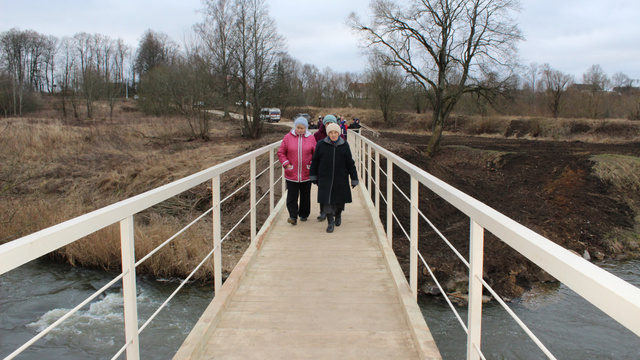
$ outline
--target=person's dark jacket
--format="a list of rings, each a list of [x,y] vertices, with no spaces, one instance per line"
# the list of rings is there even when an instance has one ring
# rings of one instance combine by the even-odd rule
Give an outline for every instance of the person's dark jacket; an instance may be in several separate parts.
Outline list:
[[[318,189],[318,202],[322,204],[330,204],[351,203],[352,199],[350,186],[358,185],[358,175],[349,145],[341,136],[336,143],[332,143],[329,137],[326,137],[316,145],[316,149],[312,159],[310,171],[310,177],[311,181],[317,181]],[[350,176],[351,182],[348,181]]]

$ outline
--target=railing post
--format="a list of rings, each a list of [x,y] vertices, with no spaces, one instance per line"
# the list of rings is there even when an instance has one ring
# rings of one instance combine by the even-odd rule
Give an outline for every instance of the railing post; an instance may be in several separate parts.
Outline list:
[[[215,250],[213,255],[214,267],[214,294],[217,295],[222,285],[222,275],[221,244],[221,209],[220,176],[217,176],[212,179],[212,201],[213,209],[212,214],[213,236],[213,245]]]
[[[467,360],[480,360],[480,355],[475,348],[480,349],[481,341],[482,309],[482,298],[483,286],[481,282],[483,271],[483,256],[484,228],[471,219],[470,230],[470,240],[469,261],[470,265],[469,274],[469,289],[468,312],[468,328],[467,351]]]
[[[136,360],[140,359],[139,348],[137,305],[135,258],[134,225],[133,215],[128,217],[120,221],[121,241],[122,271],[124,313],[126,350],[126,356],[128,360]]]
[[[353,138],[353,143],[349,144],[349,146],[354,145],[350,148],[353,152],[353,162],[354,162],[356,166],[356,171],[357,169],[359,174],[360,172],[360,171],[358,159],[358,144],[360,141],[360,137],[354,135]]]
[[[358,136],[358,141],[356,147],[359,150],[355,151],[357,152],[356,158],[358,163],[356,165],[358,168],[358,173],[360,176],[360,180],[364,179],[363,175],[365,174],[362,171],[362,137]]]
[[[379,151],[375,150],[375,203],[377,214],[378,218],[380,214],[380,155]]]
[[[387,240],[390,247],[392,247],[393,239],[393,161],[389,158],[387,158],[387,190],[386,194],[387,198]]]
[[[273,211],[275,206],[274,183],[274,179],[275,179],[274,175],[275,157],[275,148],[271,148],[269,152],[269,213],[271,214]]]
[[[371,150],[372,152],[371,144],[368,144],[367,149],[367,170],[368,168],[367,175],[367,188],[369,192],[369,196],[371,199],[372,191],[371,184],[372,176],[373,176],[371,172],[372,166],[372,157]]]
[[[284,167],[280,164],[279,166],[281,170],[281,198],[283,198],[286,191],[286,186],[285,171]]]
[[[360,170],[362,178],[362,184],[366,186],[366,173],[365,175],[366,169],[366,143],[364,139],[364,138],[361,139],[360,152],[360,157],[361,161],[360,162],[361,169]]]
[[[256,171],[256,159],[255,157],[250,160],[250,174],[251,178],[250,193],[250,200],[251,212],[250,216],[251,228],[251,234],[250,234],[252,243],[254,241],[257,233],[257,227],[256,190],[256,185],[257,181],[256,176],[257,172]]]
[[[418,180],[412,176],[411,179],[411,192],[410,196],[411,200],[410,225],[410,241],[411,245],[410,252],[410,287],[414,298],[417,302],[417,273],[418,258],[417,254],[418,244],[418,216],[419,196],[418,192],[419,186]]]

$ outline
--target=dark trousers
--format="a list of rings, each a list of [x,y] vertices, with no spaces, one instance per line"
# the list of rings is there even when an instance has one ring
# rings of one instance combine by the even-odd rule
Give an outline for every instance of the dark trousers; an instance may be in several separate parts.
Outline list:
[[[287,195],[287,207],[290,217],[294,219],[298,217],[304,218],[308,218],[310,213],[310,207],[311,183],[310,181],[302,182],[294,182],[287,180],[286,182],[288,194]]]

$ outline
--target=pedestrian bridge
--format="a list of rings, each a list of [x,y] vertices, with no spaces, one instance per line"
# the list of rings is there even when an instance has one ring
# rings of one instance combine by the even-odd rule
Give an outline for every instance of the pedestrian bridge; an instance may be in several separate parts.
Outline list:
[[[326,233],[326,223],[311,219],[293,226],[287,222],[288,213],[282,201],[277,208],[271,224],[264,228],[235,269],[191,333],[174,359],[440,359],[439,353],[393,253],[386,242],[386,236],[381,226],[374,221],[371,204],[367,204],[359,188],[354,194],[354,203],[348,204],[343,215],[343,224],[330,234]],[[313,187],[313,200],[317,188]]]
[[[122,282],[125,326],[119,350],[115,350],[112,358],[140,359],[140,335],[201,266],[213,262],[215,297],[175,355],[168,355],[176,359],[441,359],[440,354],[417,304],[418,266],[424,266],[436,282],[428,264],[429,254],[420,254],[418,243],[420,227],[427,223],[440,237],[429,241],[444,241],[469,269],[468,315],[464,320],[445,296],[466,335],[466,359],[484,359],[482,348],[482,292],[491,293],[548,359],[556,359],[548,347],[509,308],[483,278],[483,248],[485,230],[490,232],[640,337],[640,289],[605,271],[432,176],[377,145],[364,136],[352,133],[349,137],[362,185],[354,190],[354,203],[347,205],[342,224],[331,235],[325,232],[326,225],[312,218],[295,226],[286,223],[287,214],[283,201],[284,188],[280,167],[275,158],[279,142],[238,157],[175,182],[0,246],[0,275],[113,224],[121,225],[122,273],[22,346],[10,352],[4,359],[15,358],[76,312],[118,282]],[[166,301],[147,319],[139,319],[137,314],[135,269],[176,238],[187,228],[206,217],[210,218],[214,226],[210,252]],[[135,254],[135,215],[207,181],[211,186],[213,207],[148,254]],[[469,217],[469,251],[464,255],[454,247],[420,209],[418,200],[425,194],[435,194]],[[249,222],[251,244],[226,280],[222,283],[222,244],[241,224]],[[248,194],[248,208],[240,221],[229,229],[223,226],[221,207],[240,194]],[[229,194],[221,194],[221,179],[230,171],[246,168],[246,182]],[[393,240],[410,242],[408,277],[403,273],[392,249]],[[403,224],[395,214],[399,207],[409,208],[410,222]],[[400,176],[410,179],[405,189],[393,180]]]

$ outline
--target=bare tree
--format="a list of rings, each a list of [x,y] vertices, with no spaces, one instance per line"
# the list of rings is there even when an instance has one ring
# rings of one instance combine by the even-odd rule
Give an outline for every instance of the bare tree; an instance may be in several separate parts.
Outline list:
[[[201,12],[206,16],[204,22],[196,25],[196,31],[204,41],[208,49],[210,62],[210,67],[213,74],[214,87],[219,93],[222,100],[223,111],[225,119],[229,117],[229,108],[233,102],[232,95],[232,76],[236,73],[235,64],[232,60],[233,48],[232,35],[231,30],[233,26],[234,13],[231,0],[204,0],[204,8]]]
[[[322,76],[319,69],[314,65],[309,64],[305,64],[302,68],[301,79],[302,83],[302,87],[305,95],[305,104],[310,105],[321,107],[323,106],[322,101]]]
[[[52,93],[56,87],[55,82],[55,72],[56,58],[59,48],[59,39],[53,36],[47,36],[46,41],[44,55],[44,66],[45,64],[44,74],[47,92]]]
[[[71,97],[75,96],[75,92],[73,91],[72,82],[75,65],[75,60],[73,44],[71,39],[67,37],[61,39],[59,51],[61,58],[61,71],[58,75],[57,80],[59,86],[60,96],[60,106],[64,117],[67,117],[67,105],[70,101],[72,105]],[[77,112],[73,115],[77,117]]]
[[[604,99],[605,91],[609,90],[611,82],[606,74],[600,65],[596,64],[591,66],[583,75],[583,83],[589,86],[589,90],[583,93],[583,98],[586,104],[586,109],[588,112],[587,116],[594,119],[601,116]]]
[[[625,74],[621,72],[617,72],[612,76],[611,81],[611,85],[615,88],[631,88],[636,81],[637,83],[637,80],[632,79],[628,76]]]
[[[262,99],[267,88],[266,83],[267,76],[278,58],[285,48],[284,38],[277,33],[275,21],[269,15],[267,4],[265,0],[236,0],[236,19],[234,29],[234,58],[238,66],[237,78],[240,82],[240,95],[243,112],[243,122],[242,129],[244,135],[253,138],[261,137],[262,124],[259,118]],[[251,103],[252,115],[248,113],[247,103]]]
[[[267,92],[266,105],[272,107],[279,107],[284,113],[289,106],[298,105],[304,104],[304,96],[302,88],[302,82],[300,78],[301,68],[301,64],[296,60],[292,58],[287,54],[283,54],[277,62],[271,75],[269,82],[269,91]]]
[[[13,104],[12,108],[15,116],[22,114],[22,106],[25,90],[26,59],[27,35],[16,28],[12,29],[2,34],[0,38],[0,44],[2,47],[2,52],[11,81],[11,88]]]
[[[573,83],[573,76],[561,72],[551,68],[549,64],[544,64],[542,67],[542,74],[543,78],[542,80],[546,89],[546,93],[548,101],[548,106],[554,118],[558,118],[564,95],[568,87]]]
[[[373,99],[381,111],[386,125],[389,126],[393,124],[393,112],[397,105],[403,86],[403,77],[398,68],[381,63],[380,59],[374,57],[370,57],[369,62],[369,67],[367,71],[368,87]]]
[[[364,45],[384,59],[385,63],[400,67],[427,91],[433,110],[433,133],[426,150],[427,155],[432,156],[440,149],[441,137],[445,122],[464,93],[476,91],[479,77],[491,71],[498,73],[511,70],[517,51],[515,44],[523,38],[511,14],[519,9],[519,0],[413,0],[405,7],[388,0],[373,0],[371,4],[374,20],[370,26],[362,23],[354,13],[350,17],[350,26],[363,36]]]

